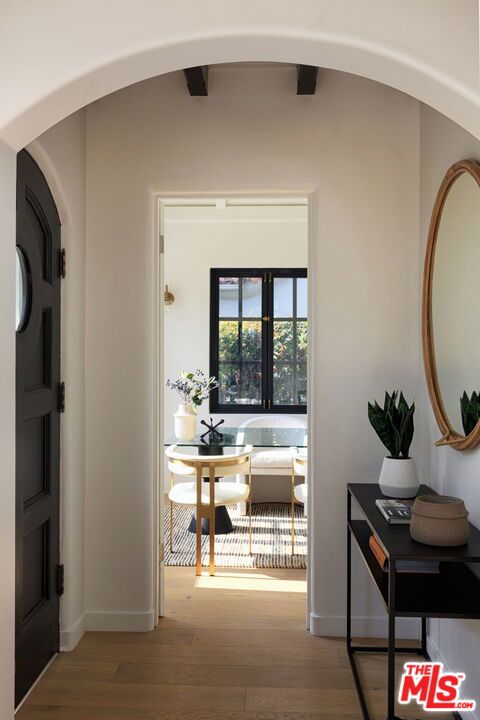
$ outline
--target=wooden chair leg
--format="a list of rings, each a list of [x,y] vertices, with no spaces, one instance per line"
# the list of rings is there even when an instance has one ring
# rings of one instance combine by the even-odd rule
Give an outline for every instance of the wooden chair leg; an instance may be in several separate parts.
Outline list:
[[[294,554],[294,524],[295,502],[295,496],[294,492],[295,486],[295,475],[294,471],[293,460],[292,461],[291,488],[291,551],[292,557]]]
[[[202,467],[198,465],[196,474],[197,494],[196,517],[196,575],[199,576],[202,574],[202,504],[201,500],[202,484]]]
[[[251,464],[250,460],[249,471],[249,499],[248,497],[249,503],[249,554],[252,555],[252,498],[253,500],[252,493],[252,479]]]
[[[174,549],[173,539],[174,529],[174,517],[173,513],[174,513],[173,503],[170,499],[170,552],[173,553]]]
[[[173,507],[173,503],[170,499],[170,552],[173,553],[173,538],[174,526]],[[174,482],[174,473],[170,470],[170,490],[172,490]]]
[[[212,464],[210,467],[209,479],[210,489],[210,507],[209,530],[209,572],[212,577],[215,573],[215,468]]]

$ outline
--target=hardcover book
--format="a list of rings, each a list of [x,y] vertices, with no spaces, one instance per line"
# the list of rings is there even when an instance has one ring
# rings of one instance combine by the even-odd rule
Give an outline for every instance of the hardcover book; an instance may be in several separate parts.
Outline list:
[[[390,524],[409,524],[411,521],[411,516],[413,500],[402,500],[376,499],[376,505],[377,507],[386,521]]]
[[[397,561],[396,566],[397,573],[417,573],[438,574],[440,571],[439,562],[435,561],[412,561],[407,560],[403,561]],[[369,539],[369,546],[378,563],[384,572],[388,572],[388,559],[375,536],[371,535]]]

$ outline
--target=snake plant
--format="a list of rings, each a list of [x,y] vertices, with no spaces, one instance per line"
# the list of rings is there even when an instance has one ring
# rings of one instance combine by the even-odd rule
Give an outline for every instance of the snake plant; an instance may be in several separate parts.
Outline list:
[[[470,399],[465,390],[460,400],[462,420],[463,427],[465,435],[467,436],[472,432],[480,418],[480,392],[473,392]]]
[[[374,399],[374,403],[368,403],[368,416],[371,424],[383,444],[387,449],[391,458],[408,458],[414,432],[413,416],[415,411],[415,403],[409,406],[402,392],[394,391],[390,395],[386,391],[383,409]]]

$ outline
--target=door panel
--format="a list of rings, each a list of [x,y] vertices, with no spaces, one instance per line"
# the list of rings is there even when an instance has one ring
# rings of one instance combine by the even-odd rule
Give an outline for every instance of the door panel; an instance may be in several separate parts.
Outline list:
[[[16,336],[16,663],[15,700],[18,704],[59,647],[59,601],[56,584],[59,559],[59,478],[60,444],[59,392],[60,374],[60,281],[58,261],[60,246],[60,223],[55,204],[43,174],[27,151],[21,151],[17,161],[17,244],[24,256],[26,269],[24,280],[27,296],[26,318]]]

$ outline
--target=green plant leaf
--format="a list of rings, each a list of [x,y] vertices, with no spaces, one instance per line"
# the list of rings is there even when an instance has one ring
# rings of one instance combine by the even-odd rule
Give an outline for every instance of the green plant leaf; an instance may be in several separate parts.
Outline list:
[[[472,394],[470,399],[465,390],[460,400],[462,421],[462,423],[465,435],[469,435],[473,430],[477,424],[480,418],[480,394],[475,391]]]
[[[402,391],[394,391],[390,394],[385,391],[384,408],[380,407],[376,401],[368,404],[368,416],[371,424],[380,439],[393,458],[404,457],[409,457],[409,451],[414,432],[413,416],[415,411],[415,404],[409,407]]]

